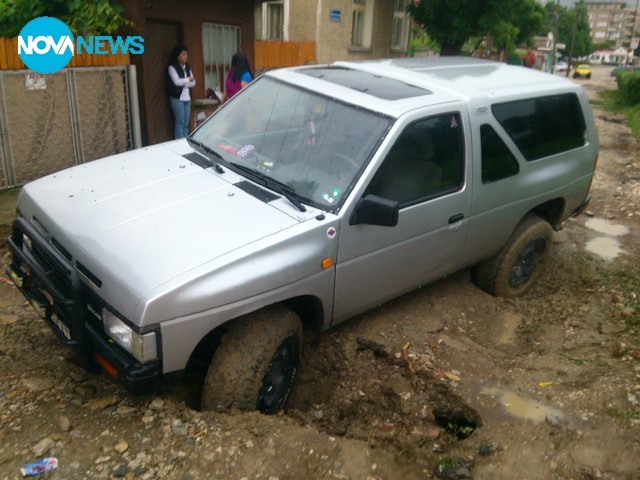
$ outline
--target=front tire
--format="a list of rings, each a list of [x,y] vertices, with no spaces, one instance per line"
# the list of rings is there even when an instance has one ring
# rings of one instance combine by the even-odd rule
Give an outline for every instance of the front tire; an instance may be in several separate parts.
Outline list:
[[[203,410],[213,410],[225,412],[235,409],[246,411],[258,410],[266,414],[275,414],[283,408],[291,389],[299,363],[302,345],[302,326],[299,318],[295,313],[281,306],[274,305],[235,320],[224,335],[214,354],[204,381],[201,405]]]
[[[473,272],[474,281],[482,289],[495,296],[510,298],[521,296],[531,288],[542,273],[544,265],[549,255],[552,243],[553,231],[549,223],[536,215],[529,214],[519,224],[507,243],[497,255],[476,266]]]

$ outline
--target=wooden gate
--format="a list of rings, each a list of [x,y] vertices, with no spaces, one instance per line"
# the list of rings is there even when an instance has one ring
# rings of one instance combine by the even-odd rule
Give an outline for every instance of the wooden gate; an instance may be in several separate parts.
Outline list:
[[[254,45],[255,53],[255,71],[257,72],[279,68],[304,65],[316,62],[316,44],[314,41],[306,42],[264,41],[256,41]]]

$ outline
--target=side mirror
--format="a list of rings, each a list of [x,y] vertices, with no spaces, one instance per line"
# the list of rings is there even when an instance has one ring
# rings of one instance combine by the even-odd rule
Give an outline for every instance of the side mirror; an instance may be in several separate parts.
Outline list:
[[[197,126],[200,126],[206,120],[206,116],[204,112],[199,112],[197,115],[196,119],[197,123]]]
[[[349,225],[365,224],[383,226],[395,226],[398,224],[399,210],[399,205],[397,201],[392,200],[375,195],[369,194],[359,200],[350,218]]]

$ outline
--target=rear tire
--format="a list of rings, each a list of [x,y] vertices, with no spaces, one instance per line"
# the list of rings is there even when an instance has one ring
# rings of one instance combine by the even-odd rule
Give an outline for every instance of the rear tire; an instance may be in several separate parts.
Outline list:
[[[289,395],[298,367],[302,345],[302,326],[299,318],[295,313],[279,305],[274,305],[240,318],[232,322],[216,350],[212,359],[204,381],[201,404],[202,410],[213,410],[225,412],[235,409],[246,411],[258,410],[266,414],[274,414],[282,409]]]
[[[513,233],[507,243],[497,255],[476,266],[473,271],[473,277],[476,284],[482,289],[495,296],[510,298],[520,296],[527,292],[534,284],[541,274],[551,249],[553,231],[549,223],[536,215],[529,214],[522,220]]]

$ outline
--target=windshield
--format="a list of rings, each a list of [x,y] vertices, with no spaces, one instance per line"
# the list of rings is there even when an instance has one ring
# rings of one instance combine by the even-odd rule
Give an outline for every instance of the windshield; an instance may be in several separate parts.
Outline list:
[[[390,119],[312,92],[297,88],[267,77],[261,77],[235,97],[191,136],[220,155],[222,161],[244,175],[258,174],[265,185],[270,186],[269,182],[287,187],[288,192],[308,204],[335,212],[388,130]]]

